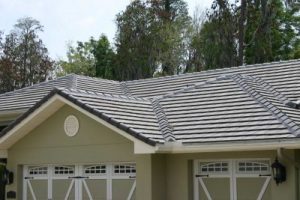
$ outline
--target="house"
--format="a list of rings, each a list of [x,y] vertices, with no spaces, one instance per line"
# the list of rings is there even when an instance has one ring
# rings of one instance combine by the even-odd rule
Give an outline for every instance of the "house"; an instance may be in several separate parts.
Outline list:
[[[213,70],[158,78],[121,82],[112,81],[75,75],[70,75],[22,89],[0,95],[0,125],[2,129],[0,136],[0,159],[6,166],[6,199],[41,200],[86,199],[125,200],[211,200],[296,200],[300,198],[300,60],[285,61]]]

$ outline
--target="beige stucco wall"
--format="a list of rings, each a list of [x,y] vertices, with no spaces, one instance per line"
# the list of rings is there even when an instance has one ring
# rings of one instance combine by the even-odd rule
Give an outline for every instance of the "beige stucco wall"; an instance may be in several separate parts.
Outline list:
[[[20,166],[30,164],[83,164],[107,162],[135,162],[136,158],[133,153],[133,143],[109,129],[100,124],[70,107],[65,106],[49,118],[39,126],[14,145],[8,150],[8,168],[14,172],[15,176],[14,184],[7,187],[7,191],[13,190],[17,192],[18,199],[21,199],[21,188],[22,183],[21,176],[22,171]],[[71,114],[79,118],[80,128],[78,134],[73,137],[68,137],[64,132],[64,119]]]

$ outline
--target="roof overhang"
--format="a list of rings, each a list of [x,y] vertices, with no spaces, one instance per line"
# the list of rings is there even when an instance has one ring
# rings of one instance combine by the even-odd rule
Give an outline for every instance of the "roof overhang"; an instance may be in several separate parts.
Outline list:
[[[148,144],[138,139],[117,127],[91,113],[60,95],[54,92],[50,94],[37,104],[26,112],[15,121],[8,127],[8,131],[4,129],[5,133],[0,139],[0,155],[7,156],[7,150],[18,141],[43,122],[57,111],[64,105],[68,105],[84,114],[89,117],[93,119],[117,133],[123,136],[134,143],[134,154],[146,154],[155,153],[157,147]]]
[[[214,152],[218,152],[241,151],[257,151],[272,150],[276,150],[280,148],[289,149],[300,149],[300,138],[292,138],[294,139],[278,140],[253,141],[235,141],[237,142],[232,141],[224,143],[201,143],[189,144],[175,143],[171,143],[163,145],[158,145],[157,153],[197,153]]]

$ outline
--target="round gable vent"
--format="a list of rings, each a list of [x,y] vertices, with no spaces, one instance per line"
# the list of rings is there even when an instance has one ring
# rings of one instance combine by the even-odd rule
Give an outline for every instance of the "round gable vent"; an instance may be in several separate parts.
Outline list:
[[[65,120],[64,124],[64,128],[66,135],[70,136],[71,137],[75,136],[78,132],[79,128],[79,122],[77,118],[73,115],[69,115]]]

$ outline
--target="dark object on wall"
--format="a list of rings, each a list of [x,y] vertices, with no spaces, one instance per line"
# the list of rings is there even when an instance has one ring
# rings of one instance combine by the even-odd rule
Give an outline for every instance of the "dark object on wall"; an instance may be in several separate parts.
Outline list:
[[[3,174],[5,173],[3,173],[5,169],[5,164],[1,158],[0,160],[0,200],[5,200],[5,185],[2,181],[3,179]]]
[[[7,199],[16,199],[16,192],[14,191],[11,191],[7,192]]]
[[[276,158],[274,162],[273,164],[272,162],[271,168],[272,166],[273,177],[277,185],[282,182],[286,181],[286,170],[285,166],[280,163],[277,158]]]
[[[6,165],[7,163],[7,159],[5,158],[0,158],[0,164]]]
[[[4,169],[2,173],[2,178],[1,182],[5,185],[9,185],[13,183],[14,176],[13,172],[10,171],[6,169]]]

